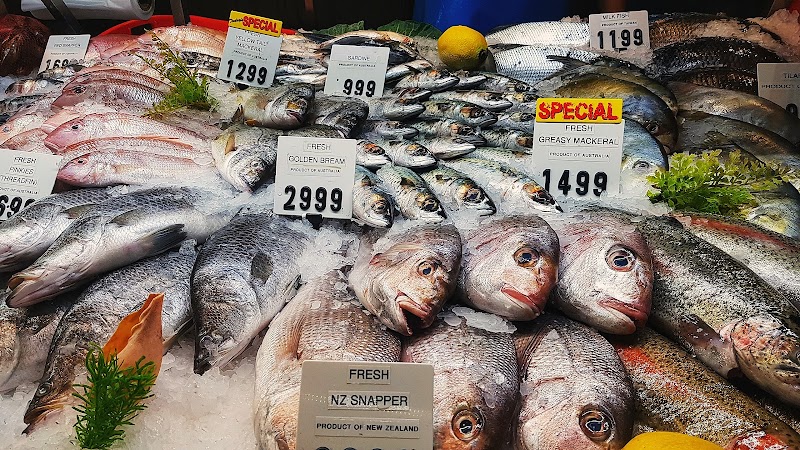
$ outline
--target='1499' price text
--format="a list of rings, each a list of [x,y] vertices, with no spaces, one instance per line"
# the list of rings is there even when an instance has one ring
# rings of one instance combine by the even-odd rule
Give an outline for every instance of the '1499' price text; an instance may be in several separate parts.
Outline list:
[[[10,197],[7,195],[0,195],[0,217],[5,216],[5,219],[9,219],[17,213],[23,208],[28,206],[36,200],[34,199],[28,199],[23,201],[23,198],[19,197]]]
[[[292,185],[287,185],[284,192],[290,196],[283,206],[286,211],[294,211],[298,206],[301,211],[308,211],[313,206],[317,212],[322,213],[329,205],[331,212],[337,212],[341,210],[343,192],[338,188],[332,189],[329,194],[326,188],[322,187],[318,187],[314,192],[313,198],[314,202],[312,202],[312,189],[308,186],[303,186],[300,190],[298,196],[296,187]],[[299,202],[295,206],[295,196],[299,198]]]
[[[570,170],[564,170],[560,176],[557,183],[557,189],[563,192],[566,197],[573,188],[578,196],[585,196],[591,191],[594,195],[599,197],[607,188],[608,178],[606,172],[596,172],[593,177],[586,171],[578,171],[573,182],[570,175]],[[545,190],[551,193],[551,170],[546,168],[543,172]],[[576,186],[571,185],[574,182]]]

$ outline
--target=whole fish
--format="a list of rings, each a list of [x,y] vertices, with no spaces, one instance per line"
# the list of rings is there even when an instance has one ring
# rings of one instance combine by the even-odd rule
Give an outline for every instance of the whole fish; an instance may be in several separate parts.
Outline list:
[[[170,46],[171,48],[183,51],[197,52],[218,57],[221,57],[225,40],[225,33],[223,32],[200,26],[190,24],[183,26],[172,26],[155,28],[137,38],[140,44],[147,45],[154,45],[155,41],[154,36]]]
[[[212,164],[214,160],[210,154],[208,145],[196,146],[183,142],[178,138],[139,136],[141,137],[101,137],[96,139],[84,140],[56,150],[55,153],[63,156],[62,165],[70,160],[87,153],[105,153],[121,151],[158,155],[192,160],[196,164],[206,166]]]
[[[772,48],[785,45],[781,40],[779,36],[750,20],[711,14],[689,13],[672,13],[670,14],[654,14],[650,16],[650,40],[652,48],[657,48],[677,42],[700,37],[733,37],[748,40]]]
[[[47,249],[74,220],[94,206],[111,198],[112,194],[104,189],[78,189],[48,196],[36,201],[9,219],[0,224],[0,272],[10,272],[20,270],[32,263],[47,250]]]
[[[521,93],[528,92],[535,93],[535,90],[533,86],[520,80],[500,74],[492,72],[472,72],[474,73],[478,73],[486,77],[486,80],[476,87],[478,89],[496,92]]]
[[[504,98],[503,94],[489,91],[473,90],[456,90],[452,91],[446,91],[433,94],[429,99],[436,100],[456,100],[464,102],[472,103],[492,112],[496,112],[512,107],[512,102]]]
[[[490,147],[498,147],[516,150],[524,150],[533,148],[533,133],[531,132],[505,129],[497,127],[485,128],[479,132],[486,140],[486,145]]]
[[[377,168],[387,164],[391,163],[391,159],[387,154],[384,148],[377,144],[369,140],[363,139],[358,139],[356,145],[356,164],[369,168]]]
[[[461,240],[457,229],[451,225],[445,226],[426,224],[397,232],[390,232],[377,240],[373,234],[362,240],[353,268],[348,276],[349,284],[362,304],[390,329],[410,337],[414,331],[431,325],[439,312],[456,287],[461,255]]]
[[[62,86],[62,82],[44,78],[36,78],[34,79],[24,79],[13,82],[5,89],[5,93],[11,96],[29,95],[46,94]]]
[[[367,39],[386,43],[394,41],[408,45],[413,45],[414,41],[411,37],[398,33],[390,31],[368,30],[357,30],[344,33],[323,42],[318,46],[322,49],[330,49],[334,45],[357,45]]]
[[[421,119],[451,119],[475,127],[488,126],[494,124],[497,120],[497,116],[493,113],[476,105],[467,102],[455,100],[429,100],[422,103],[426,108],[418,117]]]
[[[368,119],[375,120],[405,120],[419,115],[425,108],[421,105],[413,102],[413,100],[407,100],[394,97],[375,97],[367,100],[369,111]]]
[[[383,121],[367,120],[362,128],[362,132],[367,134],[372,133],[377,134],[383,138],[388,139],[411,139],[419,133],[417,129],[403,123],[396,121]]]
[[[76,377],[85,372],[85,359],[91,343],[102,344],[108,341],[123,318],[140,308],[150,293],[165,293],[162,314],[162,334],[166,350],[190,325],[192,320],[188,278],[197,255],[192,245],[185,245],[179,250],[166,253],[143,260],[109,273],[86,287],[71,307],[62,317],[56,328],[44,367],[44,374],[25,412],[24,421],[28,425],[26,432],[31,431],[49,415],[70,403]]]
[[[407,76],[413,73],[425,71],[433,68],[432,63],[424,59],[417,59],[415,60],[388,67],[386,74],[385,80],[389,82],[397,80]]]
[[[401,139],[384,140],[374,135],[372,141],[384,149],[386,154],[395,165],[404,167],[415,168],[424,168],[432,166],[436,163],[436,159],[434,155],[426,146],[421,143],[409,140]]]
[[[127,81],[150,87],[166,94],[171,90],[171,86],[160,80],[139,72],[115,66],[108,66],[98,65],[96,66],[88,67],[79,72],[65,85],[65,89],[71,85],[84,84],[95,84],[99,82],[106,82]]]
[[[554,314],[545,314],[535,321],[526,323],[514,336],[519,368],[521,397],[519,416],[516,422],[515,450],[588,450],[597,449],[620,450],[631,437],[634,419],[635,395],[631,381],[613,347],[597,332],[586,326]]]
[[[465,174],[444,166],[440,166],[422,173],[421,176],[426,184],[441,202],[448,211],[475,210],[479,216],[493,215],[497,210],[492,201],[482,188]]]
[[[342,132],[346,138],[352,136],[362,126],[367,119],[369,114],[369,108],[368,104],[357,98],[334,96],[317,96],[311,109],[310,114],[310,119],[313,123],[331,126]]]
[[[593,52],[566,47],[561,47],[562,43],[554,43],[554,45],[527,45],[494,52],[493,56],[498,73],[515,78],[530,84],[535,84],[569,67],[565,63],[552,56],[574,59],[582,62],[589,63],[599,58],[599,54]]]
[[[44,153],[49,154],[53,153],[48,148],[44,146],[43,142],[47,135],[45,131],[39,128],[36,128],[14,135],[2,143],[2,147],[7,149],[32,152],[37,153]]]
[[[429,119],[425,120],[418,120],[407,122],[407,124],[417,130],[422,135],[428,137],[448,137],[459,138],[478,146],[485,145],[486,141],[484,137],[479,134],[475,128],[453,119]]]
[[[427,69],[420,71],[415,71],[399,79],[395,86],[399,88],[418,88],[436,92],[444,91],[452,88],[459,82],[459,78],[450,74],[447,70],[431,69]]]
[[[254,408],[255,412],[255,434],[261,448],[278,449],[295,449],[300,392],[300,384],[303,361],[309,360],[394,362],[400,359],[401,343],[397,336],[386,329],[374,316],[366,314],[351,292],[337,287],[347,281],[337,271],[332,271],[303,285],[293,300],[277,315],[267,331],[259,349],[256,361],[256,374]]]
[[[192,308],[196,330],[194,372],[201,375],[211,368],[224,366],[243,351],[254,337],[265,327],[295,294],[300,278],[299,258],[310,242],[310,237],[290,227],[287,220],[267,212],[263,213],[241,213],[211,237],[201,250],[191,276],[191,288]]]
[[[456,90],[470,90],[475,89],[487,79],[486,75],[479,73],[471,72],[464,70],[460,70],[450,73],[454,76],[459,77],[459,82],[451,89]]]
[[[653,175],[660,170],[669,170],[668,158],[661,143],[654,137],[641,125],[637,122],[632,120],[625,120],[624,128],[622,162],[620,178],[620,189],[623,194],[644,196],[652,186],[647,177]]]
[[[695,213],[671,213],[674,217],[680,221],[684,228],[696,236],[712,244],[749,268],[770,285],[797,305],[800,305],[800,244],[795,240],[742,220],[728,217]]]
[[[647,67],[648,74],[652,76],[669,79],[675,74],[690,72],[700,69],[712,69],[721,68],[730,69],[756,76],[756,67],[758,63],[773,63],[786,62],[783,58],[772,51],[748,41],[733,38],[711,37],[702,37],[674,43],[654,50],[652,63]]]
[[[18,114],[12,117],[0,126],[0,142],[4,142],[12,137],[16,135],[30,130],[39,128],[45,121],[49,117],[41,113],[30,113],[28,114]]]
[[[229,104],[237,109],[233,115],[233,120],[243,120],[246,125],[280,129],[294,129],[300,127],[313,112],[319,108],[314,100],[315,92],[313,85],[302,83],[287,85],[278,85],[268,88],[250,88],[229,94],[219,99],[221,105]]]
[[[534,215],[508,216],[486,223],[482,223],[479,227],[464,234],[459,288],[462,294],[461,298],[464,303],[480,310],[492,313],[510,320],[533,320],[543,312],[548,297],[558,280],[559,240],[556,234],[546,221]]]
[[[163,252],[188,238],[201,242],[223,224],[227,218],[225,213],[206,213],[197,207],[216,200],[198,190],[185,188],[153,188],[119,196],[73,221],[38,259],[27,268],[14,274],[9,281],[11,292],[5,301],[11,307],[24,307],[49,299],[60,293],[77,288],[96,276],[153,255]]]
[[[432,364],[434,369],[433,442],[434,448],[447,449],[463,448],[476,449],[510,448],[511,432],[519,387],[518,373],[513,340],[510,333],[494,332],[472,327],[462,318],[449,311],[449,320],[439,319],[430,327],[407,339],[403,346],[402,362]]]
[[[568,47],[588,46],[589,40],[589,28],[588,23],[584,22],[542,21],[522,23],[497,30],[486,35],[486,40],[492,44],[496,43],[530,45],[543,44],[562,45]]]
[[[498,120],[495,125],[495,127],[526,132],[532,132],[534,128],[535,117],[535,113],[531,112],[518,111],[514,112],[508,112],[498,115]]]
[[[422,178],[410,169],[395,165],[387,165],[377,169],[377,175],[381,182],[381,186],[392,196],[395,204],[405,218],[435,223],[442,221],[447,217],[440,202],[427,186]]]
[[[710,87],[698,86],[690,83],[670,82],[669,87],[675,93],[681,110],[698,111],[741,121],[766,129],[781,136],[796,145],[800,144],[800,119],[786,111],[786,109],[764,98],[739,92],[734,93],[729,90]]]
[[[650,315],[653,284],[653,263],[650,250],[629,215],[603,208],[596,208],[573,213],[565,220],[551,221],[561,243],[561,258],[559,262],[559,279],[553,304],[569,317],[584,323],[604,333],[617,334],[630,334],[643,327]]]
[[[60,96],[51,104],[55,107],[62,107],[73,106],[86,101],[94,101],[111,106],[117,105],[131,108],[135,106],[148,108],[164,100],[165,95],[162,91],[146,85],[124,80],[99,80],[94,82],[75,83],[71,82],[64,87]]]
[[[798,344],[798,308],[749,269],[719,249],[693,235],[672,218],[649,217],[638,223],[637,227],[651,248],[655,270],[650,323],[654,328],[682,345],[710,368],[725,377],[740,372],[763,389],[794,405],[800,404],[797,385],[793,373],[800,371],[795,355]]]
[[[391,197],[378,186],[380,182],[374,174],[360,165],[356,165],[354,180],[353,197],[353,218],[357,221],[375,227],[388,228],[392,226],[394,209]]]
[[[505,202],[518,202],[542,211],[561,211],[561,207],[551,195],[531,177],[509,165],[475,157],[466,156],[461,158],[441,162],[446,166],[467,174],[486,190],[495,200],[501,199]]]
[[[670,79],[673,81],[690,83],[698,85],[717,88],[737,91],[753,95],[757,95],[758,91],[758,82],[755,74],[748,73],[733,69],[721,68],[713,68],[709,69],[698,69],[688,72],[676,73]]]
[[[438,159],[449,159],[465,155],[475,150],[476,146],[468,140],[460,137],[417,137],[416,140],[422,144]]]
[[[229,128],[211,143],[211,152],[220,175],[238,189],[244,192],[252,192],[274,173],[277,154],[278,139],[280,132],[261,128],[251,128],[242,126]]]
[[[660,431],[672,431],[696,436],[713,442],[728,449],[792,449],[800,447],[800,436],[787,425],[771,414],[718,375],[710,370],[674,343],[646,327],[627,339],[614,339],[613,344],[633,383],[636,395],[635,410],[637,422]]]

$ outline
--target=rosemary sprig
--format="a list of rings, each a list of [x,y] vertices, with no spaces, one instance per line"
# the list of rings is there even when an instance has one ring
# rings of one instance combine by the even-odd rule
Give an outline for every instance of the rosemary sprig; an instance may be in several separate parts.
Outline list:
[[[73,407],[78,413],[78,419],[74,426],[79,446],[86,449],[108,449],[117,441],[121,441],[124,437],[123,425],[132,425],[132,421],[146,406],[142,402],[153,395],[149,392],[156,380],[153,361],[143,362],[144,356],[132,367],[120,369],[116,353],[106,360],[102,348],[95,344],[91,344],[85,362],[88,375],[88,384],[75,384],[84,392],[72,394],[80,400],[81,404]]]

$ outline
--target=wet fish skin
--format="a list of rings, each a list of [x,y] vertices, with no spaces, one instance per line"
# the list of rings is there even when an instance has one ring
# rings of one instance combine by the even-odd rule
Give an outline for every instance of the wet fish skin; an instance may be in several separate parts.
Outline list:
[[[690,83],[702,86],[738,91],[752,95],[757,95],[758,84],[756,75],[731,69],[721,68],[714,68],[710,69],[699,69],[688,72],[674,74],[670,79],[673,81]]]
[[[375,137],[372,141],[385,150],[386,154],[391,160],[394,165],[412,168],[423,168],[430,167],[436,164],[436,159],[433,153],[422,143],[414,141],[402,139],[398,139],[386,140]]]
[[[449,159],[465,155],[475,150],[476,146],[467,139],[459,137],[440,137],[417,137],[416,140],[422,144],[438,159]]]
[[[33,79],[22,79],[9,84],[4,92],[10,96],[11,96],[45,94],[59,88],[63,83],[59,81],[43,78],[37,78]]]
[[[711,371],[677,345],[646,327],[627,339],[614,339],[612,342],[634,385],[636,396],[635,404],[637,421],[659,430],[683,433],[703,438],[726,448],[775,448],[784,449],[797,448],[800,443],[800,437],[793,430],[717,374]]]
[[[459,78],[452,75],[446,70],[433,69],[419,71],[415,71],[399,79],[395,86],[399,88],[419,88],[435,92],[445,91],[452,88],[459,82]]]
[[[497,209],[491,199],[482,188],[465,174],[444,166],[440,166],[422,173],[421,176],[427,185],[447,209],[453,211],[467,209],[476,211],[480,216],[493,215]]]
[[[534,85],[539,82],[559,73],[569,67],[558,58],[574,59],[586,63],[591,63],[601,56],[593,52],[567,47],[560,43],[555,43],[551,45],[531,45],[515,47],[507,50],[495,51],[493,55],[498,73],[509,76]]]
[[[99,80],[95,82],[81,83],[71,82],[63,88],[62,94],[51,104],[55,107],[62,107],[73,106],[86,101],[94,101],[108,105],[124,105],[129,108],[133,106],[150,107],[164,100],[165,96],[163,92],[149,86],[125,80]]]
[[[561,243],[558,286],[551,302],[567,316],[586,324],[604,333],[615,334],[630,334],[643,327],[647,321],[651,308],[654,271],[651,252],[642,235],[637,231],[630,215],[605,208],[592,208],[572,214],[568,220],[552,223]]]
[[[709,37],[713,34],[720,37],[739,37],[739,34],[753,37],[757,37],[756,42],[767,40],[772,48],[775,45],[783,45],[779,36],[747,19],[741,19],[713,14],[689,13],[670,13],[668,14],[655,14],[650,16],[651,40],[651,47],[656,48],[689,39],[700,37]]]
[[[48,353],[43,376],[35,393],[28,405],[24,420],[27,425],[26,432],[32,431],[50,414],[69,404],[76,376],[84,372],[85,358],[91,342],[104,343],[109,339],[122,319],[142,306],[149,293],[165,292],[162,316],[162,334],[166,350],[190,325],[192,316],[189,295],[189,276],[197,254],[191,245],[186,245],[178,251],[169,252],[140,261],[107,274],[86,287],[58,324]]]
[[[236,115],[241,117],[246,125],[280,129],[292,129],[299,128],[306,120],[316,106],[315,97],[315,90],[312,85],[305,83],[297,83],[290,85],[280,85],[265,89],[259,88],[249,88],[235,93],[235,98],[239,108]]]
[[[64,87],[65,89],[72,85],[83,84],[87,83],[92,84],[100,82],[113,82],[122,80],[144,85],[157,90],[163,93],[167,93],[171,90],[170,86],[162,81],[139,72],[115,66],[110,66],[96,65],[85,69],[75,74]]]
[[[406,123],[415,129],[422,135],[428,137],[449,137],[460,138],[477,146],[481,145],[485,145],[486,141],[477,131],[474,127],[465,124],[453,119],[428,119],[424,120],[417,120]]]
[[[497,127],[511,130],[515,130],[529,132],[533,131],[535,119],[535,113],[532,112],[516,111],[517,112],[505,113],[498,115],[498,120],[495,125]]]
[[[243,127],[236,127],[228,129],[211,143],[211,152],[220,175],[242,192],[252,192],[274,173],[277,156],[278,137],[282,133],[267,129]]]
[[[551,44],[569,46],[589,45],[589,30],[588,23],[582,22],[542,21],[522,23],[501,29],[490,33],[485,36],[492,45],[496,43],[529,45],[542,44]]]
[[[431,326],[414,335],[404,343],[401,360],[405,362],[432,364],[434,368],[433,448],[447,449],[466,448],[478,450],[485,449],[510,448],[511,430],[519,387],[518,373],[514,345],[510,333],[492,332],[466,325],[465,320],[458,316],[459,324],[453,325],[439,319]]]
[[[479,74],[485,76],[487,79],[475,88],[495,92],[521,93],[526,92],[535,93],[535,88],[531,85],[523,81],[512,78],[507,76],[492,72],[471,72],[471,74]]]
[[[498,147],[516,150],[525,150],[532,149],[533,145],[533,136],[532,132],[528,132],[515,130],[511,130],[496,127],[492,128],[484,128],[479,132],[486,140],[486,145],[490,147]]]
[[[310,118],[314,123],[331,126],[342,132],[345,137],[353,136],[356,131],[361,128],[368,117],[369,113],[369,105],[365,102],[357,98],[333,96],[317,96],[311,109]]]
[[[430,70],[428,69],[433,69],[433,65],[429,61],[422,59],[418,59],[408,62],[392,66],[387,69],[385,81],[389,82],[397,80],[416,72]]]
[[[429,327],[456,287],[461,256],[461,240],[457,229],[451,225],[424,224],[396,233],[391,232],[379,240],[375,235],[362,239],[358,254],[348,278],[351,287],[362,304],[387,327],[403,335],[411,336],[415,330]]]
[[[411,118],[421,113],[425,109],[422,105],[405,100],[394,97],[379,97],[366,100],[369,107],[369,114],[368,119],[375,120],[403,120]]]
[[[378,169],[376,173],[381,182],[381,186],[390,194],[403,216],[411,220],[419,220],[425,222],[437,223],[441,222],[447,217],[439,200],[427,186],[422,178],[410,169],[395,165],[387,165]]]
[[[8,139],[2,143],[2,147],[7,149],[25,151],[39,153],[52,154],[52,152],[44,146],[43,141],[47,136],[46,132],[39,128],[35,128],[30,130],[17,134]]]
[[[520,324],[514,338],[519,368],[521,397],[519,415],[516,426],[515,450],[550,449],[599,449],[620,450],[631,437],[634,418],[634,391],[631,381],[611,344],[593,329],[555,314],[544,314],[535,321]]]
[[[459,280],[459,287],[463,302],[477,309],[495,314],[510,320],[533,320],[541,314],[558,279],[559,240],[556,234],[546,221],[534,215],[504,217],[481,225],[477,229],[466,232],[463,238],[462,265]]]
[[[487,79],[485,75],[478,73],[471,73],[465,70],[460,70],[450,73],[453,75],[459,77],[459,82],[452,88],[455,90],[468,90],[475,89]]]
[[[362,128],[362,133],[374,133],[386,139],[411,139],[419,133],[415,128],[406,125],[398,121],[383,121],[367,120]]]
[[[356,142],[356,164],[369,168],[377,168],[383,166],[392,162],[383,147],[369,140],[361,139]]]
[[[758,205],[754,207],[743,207],[742,214],[747,221],[773,231],[796,239],[800,238],[800,194],[795,187],[788,183],[784,183],[774,192],[754,193]]]
[[[661,143],[647,131],[644,127],[634,120],[625,120],[623,142],[623,149],[620,184],[621,192],[630,195],[639,195],[644,196],[652,186],[647,177],[653,175],[660,170],[669,170],[668,158]]]
[[[250,342],[275,316],[294,295],[298,287],[300,272],[297,261],[309,242],[309,237],[287,226],[287,219],[274,216],[271,212],[259,213],[240,213],[228,224],[212,235],[200,251],[191,276],[191,292],[193,316],[196,329],[194,372],[201,375],[213,367],[223,367],[244,350]]]
[[[337,289],[337,284],[347,282],[337,271],[332,271],[305,284],[298,291],[294,299],[277,315],[267,331],[256,358],[256,375],[254,404],[255,414],[255,434],[260,447],[266,449],[296,449],[297,423],[302,365],[304,360],[365,361],[394,362],[400,359],[401,343],[397,336],[386,329],[374,316],[366,314],[350,291]]]
[[[433,94],[429,99],[436,100],[457,100],[472,103],[492,112],[496,112],[512,107],[512,102],[504,98],[502,94],[490,91],[472,90],[453,90],[451,91],[445,91]]]
[[[654,50],[652,63],[646,68],[648,75],[665,79],[669,79],[676,74],[690,72],[700,69],[708,69],[725,68],[756,75],[756,67],[758,63],[776,63],[785,62],[783,58],[770,50],[750,42],[738,39],[715,37],[701,37],[664,46]]]
[[[477,127],[488,126],[494,124],[497,120],[497,116],[493,113],[476,105],[467,102],[455,100],[429,100],[422,103],[426,108],[418,117],[421,119],[452,119],[470,126]]]
[[[394,207],[391,197],[378,186],[379,182],[376,175],[358,164],[355,171],[353,194],[353,217],[359,221],[374,227],[388,228],[392,226],[394,218]]]

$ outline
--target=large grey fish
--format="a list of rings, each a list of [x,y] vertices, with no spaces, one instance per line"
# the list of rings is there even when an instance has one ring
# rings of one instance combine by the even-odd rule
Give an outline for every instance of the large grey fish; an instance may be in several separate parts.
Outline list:
[[[59,322],[49,348],[43,378],[28,405],[24,418],[25,423],[29,425],[26,431],[32,430],[51,413],[70,403],[73,384],[78,375],[84,373],[85,359],[90,343],[103,344],[108,341],[122,319],[140,308],[150,293],[165,293],[162,314],[162,334],[166,349],[190,326],[192,317],[189,293],[189,276],[197,254],[190,242],[179,250],[169,252],[140,261],[110,273],[95,281],[86,288]]]
[[[421,119],[452,119],[474,127],[480,127],[494,124],[497,120],[497,116],[493,113],[485,109],[471,103],[455,100],[430,100],[423,102],[425,109],[418,117]]]
[[[9,272],[23,269],[44,253],[47,249],[69,225],[74,220],[94,206],[107,200],[112,197],[111,193],[104,189],[78,189],[48,196],[38,200],[27,207],[10,219],[3,222],[0,226],[0,271]]]
[[[669,170],[668,158],[661,143],[647,131],[644,127],[634,120],[625,120],[623,142],[622,164],[620,178],[620,192],[630,196],[644,196],[652,186],[647,177],[653,175],[660,170]]]
[[[506,148],[516,150],[525,150],[532,149],[533,145],[533,135],[532,131],[524,131],[505,129],[496,127],[484,128],[479,132],[486,140],[486,145],[490,147],[495,147]]]
[[[560,42],[553,45],[527,45],[494,52],[493,55],[498,73],[515,78],[530,84],[535,84],[568,68],[567,64],[551,56],[573,59],[583,62],[589,63],[601,57],[598,53],[566,47],[562,47]]]
[[[363,126],[369,115],[369,107],[367,103],[357,98],[336,96],[327,96],[318,95],[314,102],[310,112],[310,121],[313,123],[330,126],[335,128],[343,133],[345,137],[350,137],[354,134],[356,130]]]
[[[459,82],[459,78],[450,74],[447,70],[431,69],[425,69],[425,70],[413,72],[400,79],[395,86],[401,88],[419,88],[435,92],[440,92],[452,88]]]
[[[395,165],[386,165],[377,170],[377,176],[381,180],[381,184],[392,197],[397,207],[405,218],[435,223],[443,221],[446,215],[439,200],[427,186],[423,179],[410,169]]]
[[[476,148],[475,144],[466,139],[459,137],[443,137],[439,136],[431,137],[424,136],[422,137],[417,137],[416,141],[422,144],[438,159],[449,159],[465,155],[471,152]]]
[[[772,131],[796,145],[800,144],[800,119],[786,111],[786,109],[764,98],[739,92],[734,93],[729,90],[695,85],[690,83],[670,82],[669,87],[676,95],[680,109],[685,110],[699,111],[742,121]]]
[[[489,91],[475,90],[459,90],[457,91],[446,91],[433,94],[430,98],[433,100],[439,100],[443,99],[450,100],[457,100],[472,103],[492,112],[500,111],[508,108],[512,106],[512,102],[503,97],[503,94]]]
[[[401,344],[397,335],[388,330],[372,315],[366,314],[350,290],[338,288],[347,280],[337,271],[332,271],[305,284],[299,289],[294,299],[275,317],[264,337],[256,358],[256,373],[254,407],[256,438],[261,449],[296,449],[296,445],[301,376],[303,361],[312,360],[345,361],[370,361],[391,362],[400,360]]]
[[[252,87],[244,90],[229,91],[219,96],[220,112],[225,116],[232,117],[228,113],[228,109],[235,108],[235,112],[232,116],[234,120],[242,120],[246,125],[282,129],[292,129],[300,127],[312,113],[315,90],[312,85],[304,83],[296,83],[289,85],[276,85],[269,88],[256,88]]]
[[[380,121],[367,120],[362,128],[362,133],[374,133],[379,135],[384,138],[391,139],[400,139],[398,138],[410,139],[414,137],[418,134],[418,130],[406,124],[396,121]]]
[[[396,232],[390,231],[382,237],[372,234],[362,238],[354,265],[348,277],[350,285],[361,303],[387,327],[409,337],[416,330],[430,326],[445,303],[456,288],[461,256],[461,240],[457,229],[451,225],[424,224]]]
[[[486,144],[485,138],[480,135],[475,128],[453,119],[427,119],[425,120],[418,120],[407,122],[407,124],[417,130],[422,135],[428,137],[448,137],[459,138],[478,146]]]
[[[710,69],[699,69],[688,72],[683,72],[677,73],[670,78],[673,81],[684,82],[704,86],[737,91],[753,95],[758,95],[758,86],[757,75],[743,72],[734,69],[720,68],[712,68]]]
[[[542,21],[522,23],[497,30],[486,35],[487,41],[491,44],[501,43],[506,44],[536,45],[541,44],[562,45],[568,47],[588,46],[589,40],[589,27],[587,22]]]
[[[800,387],[796,375],[800,370],[796,354],[800,346],[798,334],[800,310],[786,298],[746,267],[713,245],[696,237],[673,218],[659,217],[647,217],[636,226],[645,238],[652,252],[655,270],[650,325],[688,349],[710,368],[726,378],[740,372],[763,389],[794,405],[800,404]]]
[[[653,49],[677,42],[700,37],[730,37],[748,40],[772,48],[785,46],[779,36],[750,20],[712,14],[690,13],[671,13],[667,14],[654,14],[649,16],[650,22],[650,42]]]
[[[480,186],[466,175],[453,169],[441,165],[435,168],[422,173],[421,176],[427,185],[441,202],[449,211],[468,210],[475,210],[479,216],[491,215],[497,212],[493,202]]]
[[[252,192],[274,172],[277,155],[277,146],[278,138],[281,133],[273,130],[261,128],[254,128],[243,126],[235,126],[228,129],[221,135],[211,142],[211,152],[220,175],[238,189],[244,192]]]
[[[368,119],[373,120],[404,120],[414,117],[422,112],[425,108],[412,100],[407,100],[394,97],[374,97],[367,100],[369,107],[369,112]]]
[[[514,336],[521,380],[520,385],[521,395],[519,416],[515,424],[516,433],[514,449],[519,450],[592,450],[596,449],[620,450],[631,437],[634,418],[635,394],[631,381],[611,344],[597,332],[586,326],[554,314],[545,314],[535,321],[526,323]]]
[[[478,73],[486,77],[486,80],[476,87],[478,89],[496,92],[508,92],[512,93],[516,92],[520,93],[525,92],[535,93],[535,88],[531,85],[520,80],[500,74],[492,72],[473,72]]]
[[[265,327],[295,294],[300,278],[299,258],[309,243],[311,237],[290,227],[287,219],[275,216],[270,212],[258,213],[241,213],[232,219],[230,223],[211,236],[199,253],[191,278],[192,306],[196,331],[194,371],[200,375],[213,367],[224,366],[243,351],[254,337]]]
[[[353,197],[353,216],[354,220],[374,227],[379,227],[388,228],[392,226],[394,217],[394,208],[391,197],[378,186],[380,182],[374,174],[360,165],[356,165],[354,180]]]
[[[653,284],[653,264],[650,250],[629,215],[604,208],[595,208],[574,213],[564,220],[551,220],[561,243],[561,258],[559,262],[559,279],[553,304],[571,318],[587,324],[604,333],[619,334],[630,334],[643,327],[650,313]]]
[[[668,79],[677,74],[691,72],[697,70],[724,68],[755,75],[757,63],[775,63],[786,62],[783,58],[772,51],[748,41],[739,39],[716,37],[703,37],[674,43],[653,50],[653,60],[647,68],[648,74],[652,76]]]
[[[376,136],[372,136],[372,141],[380,146],[395,165],[412,168],[424,168],[432,166],[436,163],[436,159],[434,155],[426,146],[421,143],[404,139],[394,139],[388,140],[382,139]]]
[[[28,306],[46,300],[66,291],[74,289],[85,283],[95,276],[162,252],[178,244],[185,239],[194,239],[201,242],[225,223],[228,217],[226,212],[217,213],[206,210],[211,206],[204,202],[217,202],[202,191],[186,188],[152,188],[117,197],[73,221],[38,259],[27,268],[14,274],[9,281],[11,292],[5,301],[12,307]]]
[[[439,319],[430,327],[407,339],[404,344],[401,358],[402,362],[432,364],[434,369],[433,444],[436,449],[466,449],[483,450],[509,448],[514,414],[519,390],[519,380],[513,340],[510,333],[488,331],[468,325],[465,319],[447,310],[448,319]]]
[[[633,383],[636,396],[635,411],[637,422],[660,431],[671,431],[697,436],[729,449],[792,449],[800,447],[800,436],[787,425],[771,414],[738,389],[715,373],[707,369],[702,363],[669,340],[646,327],[627,339],[614,339],[613,344]]]
[[[460,158],[441,162],[446,166],[467,174],[486,190],[495,200],[500,199],[505,202],[518,202],[542,211],[561,211],[561,208],[554,198],[540,185],[528,175],[506,164],[484,159],[467,156]]]
[[[546,221],[535,215],[505,217],[481,224],[478,228],[464,232],[461,271],[459,278],[460,297],[463,302],[477,309],[495,314],[510,320],[533,320],[543,312],[548,298],[558,279],[559,251],[559,238]]]

